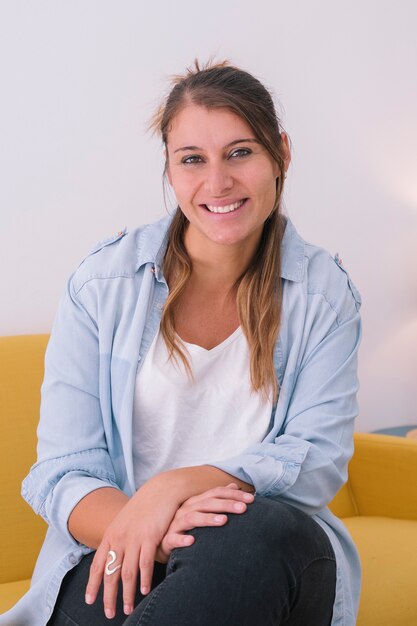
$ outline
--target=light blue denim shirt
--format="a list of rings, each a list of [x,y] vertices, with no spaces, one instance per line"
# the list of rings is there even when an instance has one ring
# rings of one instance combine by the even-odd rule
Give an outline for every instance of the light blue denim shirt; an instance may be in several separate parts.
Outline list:
[[[131,495],[135,492],[132,453],[132,409],[136,374],[158,329],[168,290],[161,268],[166,246],[166,235],[171,217],[128,233],[124,231],[97,246],[71,277],[57,314],[46,355],[38,439],[38,460],[21,486],[23,498],[46,520],[49,528],[34,571],[30,590],[12,609],[0,617],[0,626],[44,626],[51,615],[63,577],[91,550],[75,540],[68,531],[67,522],[72,509],[86,494],[100,487],[113,486]],[[360,562],[354,545],[345,527],[326,507],[347,479],[347,464],[353,452],[354,420],[357,414],[357,352],[361,334],[360,297],[338,258],[304,241],[287,218],[282,247],[283,306],[281,327],[275,350],[274,361],[280,388],[278,401],[272,412],[269,432],[262,442],[252,446],[240,455],[221,462],[214,457],[211,464],[254,486],[258,494],[285,501],[312,515],[328,534],[336,554],[337,580],[332,626],[354,626],[360,593]]]

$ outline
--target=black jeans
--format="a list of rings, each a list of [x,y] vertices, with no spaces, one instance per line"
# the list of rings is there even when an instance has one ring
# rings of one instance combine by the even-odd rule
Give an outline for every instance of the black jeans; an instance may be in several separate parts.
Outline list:
[[[121,588],[118,595],[116,616],[111,621],[106,618],[103,611],[102,588],[94,605],[85,605],[84,596],[93,554],[88,555],[64,577],[55,608],[47,626],[109,626],[113,625],[138,626],[307,626],[330,626],[335,593],[336,573],[335,556],[328,537],[321,527],[307,515],[295,507],[257,495],[244,514],[228,514],[228,521],[225,526],[196,528],[189,532],[196,538],[191,546],[174,549],[166,566],[156,562],[151,592],[145,597],[139,593],[139,580],[134,612],[129,616],[124,615]]]

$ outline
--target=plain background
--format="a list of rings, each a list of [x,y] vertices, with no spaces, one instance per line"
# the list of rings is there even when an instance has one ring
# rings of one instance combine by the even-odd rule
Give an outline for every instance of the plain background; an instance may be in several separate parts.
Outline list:
[[[417,4],[415,0],[295,1],[212,0],[208,2],[108,0],[0,0],[0,258],[1,286],[0,331],[1,335],[49,332],[67,278],[98,240],[161,217],[174,207],[173,201],[165,207],[162,189],[162,151],[160,141],[146,132],[147,122],[167,89],[169,75],[183,72],[195,59],[226,58],[255,74],[272,91],[293,145],[293,160],[287,181],[284,207],[300,233],[306,240],[339,254],[362,296],[363,339],[360,355],[360,413],[356,428],[366,430],[417,422],[417,37]]]

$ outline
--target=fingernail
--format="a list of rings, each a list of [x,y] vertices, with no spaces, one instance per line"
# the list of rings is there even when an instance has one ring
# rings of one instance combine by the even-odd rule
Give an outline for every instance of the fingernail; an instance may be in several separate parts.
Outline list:
[[[245,507],[244,503],[240,502],[234,504],[234,509],[238,511],[242,511]]]
[[[244,494],[244,499],[247,501],[252,501],[254,498],[253,494],[247,493]]]
[[[85,597],[85,602],[88,604],[93,604],[94,600],[92,595],[90,594],[86,594]]]
[[[108,619],[112,619],[115,615],[115,614],[114,610],[109,608],[105,608],[105,614]]]
[[[133,611],[133,607],[125,604],[124,607],[124,612],[126,615],[130,615]]]
[[[149,587],[143,586],[142,588],[141,586],[141,591],[142,595],[146,595],[149,591]]]
[[[218,523],[225,521],[226,517],[222,515],[217,515],[214,517],[214,521],[216,522],[220,522]]]

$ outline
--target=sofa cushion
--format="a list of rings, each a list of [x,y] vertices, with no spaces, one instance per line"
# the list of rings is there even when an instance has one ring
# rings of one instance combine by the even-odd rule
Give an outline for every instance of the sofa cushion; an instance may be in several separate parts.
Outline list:
[[[343,519],[359,551],[363,570],[363,585],[357,626],[392,626],[396,624],[403,626],[415,626],[417,622],[417,521],[378,517],[359,516]]]

